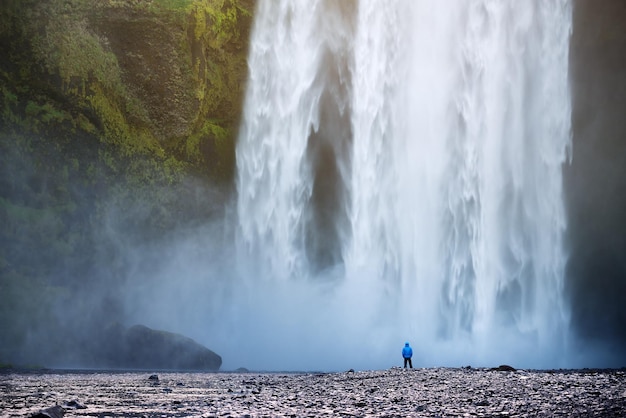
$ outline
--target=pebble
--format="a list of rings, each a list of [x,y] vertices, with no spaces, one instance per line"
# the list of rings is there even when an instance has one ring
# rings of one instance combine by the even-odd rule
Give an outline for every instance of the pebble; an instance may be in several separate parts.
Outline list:
[[[84,373],[12,374],[0,375],[0,412],[1,417],[31,417],[39,411],[52,407],[55,400],[73,416],[146,417],[265,417],[340,416],[344,417],[499,416],[517,417],[522,416],[626,416],[626,370],[592,371],[503,371],[476,368],[466,369],[443,368],[411,369],[392,368],[388,370],[332,373],[164,373],[159,376],[160,388],[145,384],[145,376],[137,373]],[[53,398],[41,394],[54,394]]]

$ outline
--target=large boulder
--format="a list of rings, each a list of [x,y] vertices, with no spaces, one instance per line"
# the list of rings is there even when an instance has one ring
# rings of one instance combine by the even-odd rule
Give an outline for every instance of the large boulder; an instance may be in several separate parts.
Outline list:
[[[40,411],[32,415],[31,414],[31,418],[61,418],[65,415],[65,410],[60,406],[57,405],[52,407],[40,410]]]
[[[154,330],[142,325],[136,325],[126,330],[124,334],[122,354],[124,353],[123,363],[129,368],[152,369],[191,370],[216,371],[220,368],[222,361],[220,356],[190,338],[174,333],[164,331]]]
[[[176,370],[193,371],[217,371],[221,366],[222,360],[219,355],[188,337],[175,333],[152,329],[142,325],[136,325],[129,328],[124,327],[119,324],[114,324],[103,331],[92,356],[95,367],[102,367],[136,369]]]

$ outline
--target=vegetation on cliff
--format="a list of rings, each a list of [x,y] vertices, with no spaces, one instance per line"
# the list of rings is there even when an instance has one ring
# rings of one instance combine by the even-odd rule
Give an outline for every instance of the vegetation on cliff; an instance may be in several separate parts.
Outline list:
[[[98,308],[84,295],[115,284],[120,278],[119,245],[103,235],[114,217],[117,230],[125,230],[127,240],[150,240],[184,224],[190,226],[212,216],[210,196],[198,192],[198,185],[230,185],[233,173],[235,140],[246,77],[246,55],[254,3],[250,0],[3,0],[0,9],[0,248],[0,360],[23,361],[29,350],[23,350],[42,329],[50,330],[45,338],[62,351],[54,336],[77,325],[67,315],[57,316],[55,307],[71,305],[75,317]],[[100,272],[103,264],[107,265],[105,276]]]

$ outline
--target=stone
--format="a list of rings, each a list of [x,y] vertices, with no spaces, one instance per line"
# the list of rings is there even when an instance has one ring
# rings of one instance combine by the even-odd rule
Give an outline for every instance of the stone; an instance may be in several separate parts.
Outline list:
[[[13,416],[28,416],[28,412],[43,407],[52,394],[73,393],[79,399],[95,399],[86,411],[67,411],[73,416],[109,417],[174,416],[310,416],[626,416],[626,372],[610,370],[591,373],[584,371],[533,371],[521,370],[514,374],[494,373],[491,369],[476,368],[470,373],[460,368],[420,368],[411,374],[399,369],[329,373],[259,373],[243,376],[237,373],[159,373],[160,379],[167,383],[181,382],[185,385],[159,390],[145,383],[146,373],[64,373],[52,377],[41,372],[37,383],[45,397],[33,399],[33,372],[0,374],[0,387],[11,387],[11,396],[0,397],[0,411],[10,411]],[[57,409],[38,416],[44,418],[61,418]],[[30,399],[17,405],[15,399]]]
[[[174,333],[152,329],[142,325],[136,325],[126,330],[124,337],[124,345],[123,350],[127,367],[144,369],[149,368],[164,370],[180,370],[217,371],[221,366],[222,360],[220,356],[190,338]]]
[[[499,366],[490,370],[495,371],[502,371],[513,372],[517,370],[511,366],[507,365],[501,365]]]
[[[67,402],[63,405],[63,409],[86,409],[87,407],[81,404],[77,401],[76,400],[72,400]]]
[[[101,332],[101,336],[92,347],[94,362],[94,367],[105,367],[114,369],[151,370],[200,371],[217,371],[221,366],[222,360],[220,356],[206,347],[187,337],[176,333],[152,329],[143,325],[137,325],[127,328],[115,323]]]
[[[58,405],[44,409],[41,410],[35,414],[30,417],[32,418],[61,418],[65,415],[65,411],[61,406]]]

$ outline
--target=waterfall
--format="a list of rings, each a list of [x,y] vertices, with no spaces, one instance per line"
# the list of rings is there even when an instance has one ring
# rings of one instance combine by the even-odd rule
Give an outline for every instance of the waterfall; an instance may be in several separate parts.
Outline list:
[[[405,339],[413,343],[417,365],[490,365],[508,362],[525,367],[564,367],[569,311],[563,299],[566,219],[563,205],[562,166],[570,155],[570,97],[568,83],[568,53],[572,11],[570,0],[523,1],[477,0],[453,4],[434,0],[374,0],[332,1],[259,0],[249,56],[250,75],[237,151],[237,232],[238,305],[235,334],[254,343],[258,368],[336,369],[389,367],[396,364]]]

